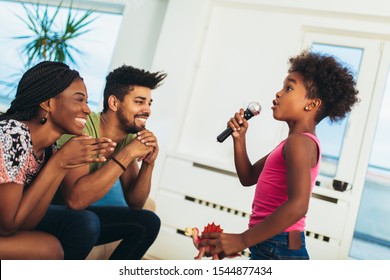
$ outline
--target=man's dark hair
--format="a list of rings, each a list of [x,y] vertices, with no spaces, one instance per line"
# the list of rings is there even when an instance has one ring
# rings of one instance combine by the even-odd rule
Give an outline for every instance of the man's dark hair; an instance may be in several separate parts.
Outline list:
[[[60,62],[42,61],[25,72],[18,84],[17,91],[14,99],[11,103],[10,107],[5,114],[0,115],[0,120],[8,119],[23,120],[29,120],[33,118],[39,109],[39,104],[49,99],[58,95],[71,85],[71,83],[77,79],[81,79],[79,73],[75,70],[70,69],[68,65]]]
[[[121,101],[123,101],[125,96],[137,86],[141,86],[149,88],[153,90],[158,87],[165,78],[167,74],[160,72],[151,73],[142,69],[138,69],[131,66],[123,65],[109,73],[106,79],[106,85],[104,91],[103,113],[108,110],[108,98],[112,95],[117,97]]]

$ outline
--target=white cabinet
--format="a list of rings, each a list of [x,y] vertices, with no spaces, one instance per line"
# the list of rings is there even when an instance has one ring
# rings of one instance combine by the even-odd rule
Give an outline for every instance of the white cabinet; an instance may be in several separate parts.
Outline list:
[[[162,221],[162,227],[158,238],[147,254],[160,259],[193,259],[198,253],[190,238],[184,235],[184,228],[189,227],[198,227],[201,232],[208,223],[213,222],[227,232],[241,232],[247,229],[254,188],[242,188],[235,174],[178,157],[169,155],[166,160],[156,201],[157,205],[157,212]],[[248,250],[242,256],[235,259],[248,259]]]
[[[309,206],[309,210],[307,214],[306,223],[306,238],[307,246],[311,259],[329,259],[331,260],[338,259],[340,255],[341,246],[349,209],[349,203],[346,197],[346,193],[339,193],[333,190],[327,190],[321,187],[315,187],[313,191]]]
[[[221,226],[226,232],[239,233],[247,229],[255,187],[242,187],[235,173],[219,169],[178,155],[171,154],[166,157],[162,178],[156,200],[157,204],[157,212],[162,221],[162,227],[158,238],[147,254],[159,259],[192,259],[198,254],[190,238],[184,235],[184,228],[189,227],[198,227],[200,231],[209,223],[214,223]],[[311,259],[338,259],[348,211],[348,193],[341,193],[321,187],[315,187],[307,216],[306,236],[307,246]],[[250,251],[246,250],[240,259],[247,259]]]

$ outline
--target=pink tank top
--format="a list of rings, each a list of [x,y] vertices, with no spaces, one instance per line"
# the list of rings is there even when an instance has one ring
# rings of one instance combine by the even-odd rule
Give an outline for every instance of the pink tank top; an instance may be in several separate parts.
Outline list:
[[[249,223],[249,228],[259,223],[272,213],[288,199],[287,184],[287,177],[286,162],[283,156],[283,148],[286,140],[283,140],[269,155],[266,161],[263,169],[258,179],[254,198],[252,206],[252,212]],[[321,154],[320,143],[317,137],[309,133],[303,133],[317,143],[319,157],[316,166],[311,169],[311,190],[312,190],[319,172],[319,168],[321,159]],[[286,229],[285,228],[285,233],[294,230],[304,231],[305,227],[305,221],[306,217],[304,216],[297,222]]]

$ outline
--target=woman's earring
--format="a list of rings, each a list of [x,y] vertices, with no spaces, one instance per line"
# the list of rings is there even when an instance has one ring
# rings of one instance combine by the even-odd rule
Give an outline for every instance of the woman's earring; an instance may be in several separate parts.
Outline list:
[[[309,110],[308,105],[307,107],[306,105],[305,110]]]
[[[48,110],[45,115],[40,121],[41,125],[44,125],[47,121],[47,119],[49,112]]]

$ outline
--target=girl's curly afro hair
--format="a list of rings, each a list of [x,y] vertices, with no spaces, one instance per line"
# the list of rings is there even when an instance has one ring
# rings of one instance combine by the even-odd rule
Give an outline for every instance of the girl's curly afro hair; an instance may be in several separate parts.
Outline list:
[[[337,122],[343,119],[351,110],[354,104],[359,102],[358,96],[358,90],[355,88],[356,84],[352,71],[332,56],[311,52],[306,50],[297,56],[289,58],[290,67],[288,72],[299,72],[303,77],[308,98],[319,98],[321,101],[321,106],[317,114],[316,119],[317,123],[328,116],[331,122]]]

